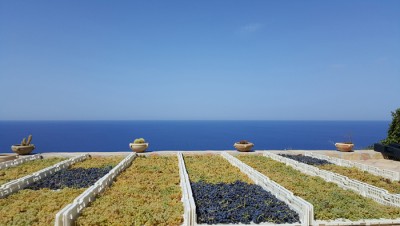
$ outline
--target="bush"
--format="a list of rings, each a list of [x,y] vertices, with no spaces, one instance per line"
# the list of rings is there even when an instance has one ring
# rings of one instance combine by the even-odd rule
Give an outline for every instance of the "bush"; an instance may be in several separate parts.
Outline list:
[[[392,121],[388,130],[388,133],[387,138],[381,141],[382,143],[387,145],[388,144],[395,143],[400,144],[400,108],[398,108],[395,112],[391,112],[392,116]]]

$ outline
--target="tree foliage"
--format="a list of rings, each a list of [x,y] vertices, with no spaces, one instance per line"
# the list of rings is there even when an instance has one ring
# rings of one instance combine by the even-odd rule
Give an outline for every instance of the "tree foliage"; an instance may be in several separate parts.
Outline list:
[[[392,117],[392,121],[390,126],[388,130],[388,135],[386,139],[382,140],[383,145],[384,144],[388,144],[395,143],[400,144],[400,109],[399,107],[396,111],[392,112],[391,111]]]

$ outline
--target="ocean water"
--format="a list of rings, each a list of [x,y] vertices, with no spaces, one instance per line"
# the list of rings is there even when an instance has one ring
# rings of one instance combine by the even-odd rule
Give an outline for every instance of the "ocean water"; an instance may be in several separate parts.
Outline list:
[[[255,150],[281,150],[285,149],[316,150],[335,150],[334,143],[346,140],[350,138],[355,144],[356,149],[361,149],[385,138],[390,121],[0,121],[0,153],[11,153],[10,145],[22,142],[22,138],[32,134],[33,138],[32,143],[36,145],[35,153],[54,152],[97,152],[130,151],[128,144],[136,138],[143,137],[150,143],[149,151],[170,150],[232,150],[234,142],[245,139],[255,143]]]

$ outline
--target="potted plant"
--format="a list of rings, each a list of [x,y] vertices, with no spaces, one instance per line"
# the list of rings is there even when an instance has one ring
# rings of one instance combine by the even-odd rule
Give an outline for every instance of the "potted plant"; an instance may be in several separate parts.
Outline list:
[[[129,146],[131,150],[138,153],[145,152],[149,145],[148,142],[147,144],[144,138],[137,138],[139,139],[135,139],[134,142],[129,144]]]
[[[238,151],[242,152],[246,152],[251,151],[251,150],[254,146],[254,144],[246,140],[242,140],[240,141],[235,143],[234,146]]]
[[[26,138],[23,138],[21,144],[16,144],[11,146],[12,151],[18,154],[19,155],[26,155],[31,153],[35,148],[36,147],[32,144],[31,143],[32,139],[32,135],[29,135],[27,141]]]
[[[349,135],[348,141],[343,142],[339,142],[335,143],[335,145],[338,151],[345,152],[349,152],[353,151],[354,145],[354,144],[351,139],[351,136]]]

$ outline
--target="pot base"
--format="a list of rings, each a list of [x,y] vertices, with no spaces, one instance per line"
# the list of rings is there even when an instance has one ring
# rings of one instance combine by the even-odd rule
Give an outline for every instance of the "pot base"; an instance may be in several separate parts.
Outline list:
[[[140,153],[145,152],[149,145],[148,143],[134,144],[136,143],[130,143],[129,146],[131,150],[137,153]]]
[[[247,152],[251,151],[254,146],[254,144],[249,142],[250,143],[246,144],[235,143],[234,146],[237,150],[238,151],[243,152]]]
[[[12,145],[11,147],[12,151],[18,154],[19,155],[27,155],[31,153],[35,148],[36,147],[32,144],[30,145],[24,145],[26,146],[18,145]]]
[[[350,143],[352,144],[348,143],[350,144],[346,143],[335,143],[335,145],[338,151],[345,152],[352,152],[353,150],[354,144]]]

